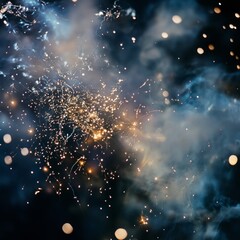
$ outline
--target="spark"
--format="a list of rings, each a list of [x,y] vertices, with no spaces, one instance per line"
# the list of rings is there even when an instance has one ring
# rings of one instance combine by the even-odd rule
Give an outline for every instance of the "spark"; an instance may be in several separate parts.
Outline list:
[[[29,128],[28,131],[29,134],[33,134],[34,133],[34,129],[33,128]]]
[[[9,1],[8,0],[7,4],[3,5],[0,9],[0,19],[4,19],[3,21],[6,26],[9,26],[9,24],[7,16],[9,13],[9,15],[13,15],[20,18],[20,19],[24,21],[25,22],[20,22],[24,25],[25,25],[28,29],[30,25],[35,23],[35,21],[29,22],[26,13],[30,10],[26,7],[21,5],[16,5]]]
[[[149,218],[147,216],[141,215],[140,218],[139,223],[142,225],[148,225]]]
[[[48,172],[49,170],[50,169],[46,166],[43,167],[43,172]]]
[[[15,100],[11,100],[10,103],[12,107],[15,107],[17,104]]]
[[[123,228],[118,228],[115,232],[115,237],[119,240],[124,240],[127,236],[128,235],[127,231]]]

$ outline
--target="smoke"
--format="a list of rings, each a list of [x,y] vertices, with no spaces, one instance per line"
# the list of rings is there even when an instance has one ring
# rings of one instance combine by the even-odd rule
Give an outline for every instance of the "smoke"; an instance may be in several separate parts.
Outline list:
[[[144,103],[149,111],[147,115],[142,117],[139,131],[137,134],[138,140],[132,142],[132,137],[125,140],[126,147],[133,149],[137,152],[136,163],[133,175],[126,173],[126,177],[132,181],[132,185],[126,197],[126,205],[135,210],[142,210],[148,217],[153,215],[151,209],[155,209],[155,214],[160,211],[162,215],[158,215],[159,221],[150,220],[149,227],[155,229],[163,228],[171,224],[187,221],[193,224],[198,234],[191,239],[225,239],[223,234],[218,227],[222,221],[238,216],[238,206],[226,192],[225,183],[232,184],[233,173],[228,162],[228,157],[232,154],[238,154],[240,134],[238,130],[239,119],[235,117],[239,114],[240,104],[238,99],[226,94],[223,90],[227,85],[226,80],[233,77],[227,73],[222,66],[202,66],[196,57],[193,61],[190,68],[184,68],[179,57],[179,63],[175,58],[191,50],[196,50],[190,42],[196,40],[208,20],[206,15],[196,1],[189,1],[180,4],[175,1],[170,1],[159,6],[144,33],[138,41],[140,62],[133,64],[126,79],[129,79],[132,88],[141,86],[139,92],[146,96]],[[182,24],[175,24],[171,17],[175,15],[180,15],[182,20]],[[160,35],[164,32],[168,34],[166,39]],[[180,74],[181,85],[176,84]],[[179,45],[183,40],[190,44]]]

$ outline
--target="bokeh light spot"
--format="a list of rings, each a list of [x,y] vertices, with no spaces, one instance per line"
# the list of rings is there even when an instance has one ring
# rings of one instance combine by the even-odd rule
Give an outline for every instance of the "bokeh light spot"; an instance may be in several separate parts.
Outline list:
[[[239,13],[235,13],[235,17],[238,18],[240,18],[240,14]]]
[[[169,34],[168,36],[168,33],[164,32],[161,34],[162,38],[166,38],[164,39],[168,38]]]
[[[12,139],[11,135],[9,134],[5,134],[3,137],[3,141],[7,144],[11,143]]]
[[[122,240],[126,238],[127,236],[127,231],[125,229],[121,228],[117,229],[115,232],[115,236],[118,240]]]
[[[238,160],[238,157],[236,155],[233,155],[229,156],[229,160],[228,158],[229,164],[233,166],[237,164]]]
[[[69,223],[64,223],[62,227],[62,231],[66,234],[71,234],[73,232],[73,228],[71,224]]]
[[[214,45],[210,44],[208,46],[209,50],[213,51],[215,49]]]
[[[214,11],[216,14],[220,14],[221,13],[221,9],[217,7],[216,8],[215,6]]]
[[[21,148],[21,152],[22,156],[26,156],[30,153],[29,152],[28,148],[24,147],[25,148]]]
[[[4,161],[6,165],[8,165],[12,164],[12,157],[8,155],[6,157],[5,155]]]
[[[197,48],[197,53],[201,55],[205,52],[204,51],[203,48]]]
[[[176,24],[180,24],[182,22],[182,18],[180,16],[176,15],[175,14],[172,18],[172,21]]]

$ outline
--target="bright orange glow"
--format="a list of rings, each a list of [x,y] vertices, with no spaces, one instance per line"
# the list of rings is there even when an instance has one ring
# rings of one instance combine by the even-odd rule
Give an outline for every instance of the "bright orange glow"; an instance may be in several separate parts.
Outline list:
[[[149,221],[148,217],[141,215],[141,216],[139,221],[141,225],[147,225],[148,223],[148,219]]]
[[[50,169],[46,166],[43,167],[43,172],[48,172],[49,170]]]

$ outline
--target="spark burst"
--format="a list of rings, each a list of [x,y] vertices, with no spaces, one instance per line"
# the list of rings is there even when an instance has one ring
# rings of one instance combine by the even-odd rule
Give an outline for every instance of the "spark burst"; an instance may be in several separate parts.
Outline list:
[[[85,170],[85,174],[92,174],[93,170],[90,168],[92,160],[88,160],[94,158],[97,163],[97,167],[101,169],[104,174],[106,170],[103,166],[104,164],[103,158],[106,153],[106,148],[112,136],[122,129],[119,124],[121,120],[118,111],[121,104],[116,87],[111,91],[110,95],[102,95],[100,89],[96,92],[91,91],[79,86],[70,86],[63,80],[59,80],[54,83],[43,84],[39,82],[39,91],[35,89],[37,93],[36,98],[29,105],[34,111],[40,120],[41,124],[36,129],[35,137],[38,143],[33,152],[34,152],[40,163],[45,162],[43,170],[50,167],[50,175],[58,179],[63,179],[67,176],[71,179],[77,172]],[[65,165],[64,174],[61,168],[54,168],[61,165]],[[40,88],[44,90],[40,94]]]
[[[81,180],[75,181],[76,176],[81,175],[83,181],[90,180],[92,176],[100,178],[103,182],[100,188],[111,179],[118,177],[117,170],[107,168],[103,160],[116,151],[111,144],[111,138],[122,132],[127,132],[133,125],[127,121],[127,116],[122,114],[120,109],[124,101],[121,100],[121,84],[123,80],[119,79],[116,84],[108,84],[101,80],[97,86],[92,87],[80,80],[88,73],[95,71],[93,61],[83,51],[79,54],[73,49],[74,54],[70,58],[61,52],[61,47],[66,47],[64,40],[56,41],[47,24],[42,24],[41,20],[42,16],[37,15],[37,7],[28,8],[8,2],[6,5],[2,6],[0,18],[5,20],[5,25],[11,29],[7,16],[12,15],[20,18],[20,24],[23,28],[23,33],[35,24],[35,28],[38,29],[38,37],[31,43],[32,50],[28,45],[28,36],[27,43],[16,41],[14,47],[17,57],[12,58],[15,72],[12,76],[13,83],[8,97],[12,108],[16,107],[17,101],[12,97],[23,90],[21,102],[28,101],[28,107],[35,116],[33,124],[28,126],[27,132],[30,137],[31,146],[27,153],[33,156],[39,169],[47,174],[47,182],[55,189],[57,194],[61,194],[62,188],[68,186],[74,193],[75,184],[79,189]],[[111,10],[103,11],[105,21],[114,16],[118,19],[121,15],[131,15],[134,19],[135,15],[134,9],[123,10],[115,3]],[[24,76],[25,82],[17,81],[19,72]],[[38,1],[39,7],[44,10],[45,3]],[[29,21],[29,15],[36,17],[33,21]],[[103,62],[108,66],[110,61],[106,60]],[[44,188],[40,187],[37,191],[37,194]],[[50,24],[58,24],[53,20]],[[16,30],[9,33],[17,34]],[[96,14],[97,18],[103,14]]]

